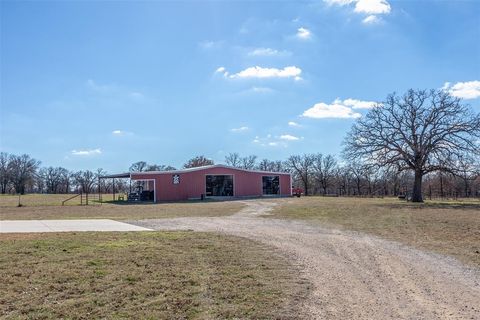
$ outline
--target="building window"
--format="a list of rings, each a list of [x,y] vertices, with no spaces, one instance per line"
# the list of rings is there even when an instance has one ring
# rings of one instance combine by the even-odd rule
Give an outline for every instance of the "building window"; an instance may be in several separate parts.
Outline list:
[[[206,175],[206,196],[233,196],[233,175]]]
[[[275,195],[280,194],[279,176],[263,176],[262,178],[263,190],[263,194],[266,195]]]

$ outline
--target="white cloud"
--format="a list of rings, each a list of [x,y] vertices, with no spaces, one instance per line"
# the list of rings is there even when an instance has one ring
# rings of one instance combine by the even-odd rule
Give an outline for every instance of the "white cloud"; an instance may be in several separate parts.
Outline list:
[[[472,81],[462,82],[458,82],[452,86],[450,82],[446,82],[442,88],[444,90],[449,92],[452,96],[464,99],[475,99],[480,97],[480,81],[476,80]]]
[[[215,71],[215,73],[223,73],[224,78],[225,77],[228,77],[229,73],[227,72],[225,67],[222,66],[218,68]]]
[[[358,13],[375,14],[389,14],[391,10],[391,7],[389,3],[385,0],[357,0],[356,3],[354,11]]]
[[[254,48],[247,52],[247,56],[254,57],[287,57],[292,55],[292,52],[291,52],[287,50],[279,50],[267,47],[261,47],[257,48]]]
[[[289,134],[283,134],[285,135],[281,135],[280,138],[282,140],[291,141],[295,141],[300,140],[300,138]]]
[[[248,53],[249,56],[275,56],[280,54],[280,51],[270,48],[256,48]]]
[[[113,130],[112,133],[112,135],[120,137],[121,136],[126,136],[133,135],[133,133],[127,131],[119,130]]]
[[[249,127],[245,126],[241,126],[243,127],[235,128],[230,129],[231,132],[239,133],[240,132],[244,132],[249,130]]]
[[[310,118],[322,119],[323,118],[357,118],[361,117],[361,114],[355,112],[349,107],[342,104],[340,100],[336,99],[332,104],[327,104],[322,102],[316,104],[312,107],[308,109],[303,112],[302,116]]]
[[[375,15],[370,15],[368,16],[361,21],[365,24],[376,24],[381,22],[383,20]]]
[[[289,121],[288,124],[289,126],[294,127],[300,127],[300,124],[297,123],[293,121]]]
[[[89,156],[98,155],[102,153],[100,148],[96,148],[98,149],[84,150],[72,150],[71,153],[72,155],[79,156]]]
[[[302,27],[301,27],[297,29],[297,33],[296,36],[301,39],[307,39],[311,38],[312,34],[310,30],[306,28]]]
[[[377,102],[371,101],[363,101],[349,98],[349,99],[344,100],[343,103],[344,105],[352,108],[353,109],[370,109],[374,108],[377,104]],[[341,103],[341,101],[337,100],[334,101],[337,103]]]
[[[361,21],[365,24],[373,24],[378,23],[383,20],[376,15],[383,14],[389,14],[391,11],[391,6],[387,0],[323,0],[329,5],[348,6],[352,4],[355,4],[354,12],[368,15]]]
[[[274,91],[273,89],[266,87],[252,87],[252,89],[251,90],[256,93],[270,93]]]
[[[287,148],[289,143],[301,140],[304,138],[302,137],[297,137],[289,134],[285,134],[278,136],[273,136],[272,134],[268,134],[264,137],[256,136],[252,142],[260,146],[267,147],[282,147]]]
[[[233,78],[289,78],[293,77],[296,81],[301,79],[300,75],[302,71],[301,69],[295,66],[287,66],[282,69],[274,68],[265,68],[257,66],[253,67],[250,67],[228,77]]]

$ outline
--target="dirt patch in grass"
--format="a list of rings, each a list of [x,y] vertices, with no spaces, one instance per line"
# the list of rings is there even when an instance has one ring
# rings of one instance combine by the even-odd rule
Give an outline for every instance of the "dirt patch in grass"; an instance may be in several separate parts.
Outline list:
[[[20,220],[43,219],[70,219],[93,218],[101,218],[122,220],[129,219],[144,219],[163,218],[184,217],[207,216],[223,216],[230,215],[240,210],[244,205],[242,202],[236,201],[208,202],[191,202],[171,203],[149,204],[129,204],[123,205],[109,204],[82,206],[35,206],[13,207],[0,207],[0,220]]]
[[[293,219],[299,219],[345,229],[364,232],[424,249],[453,256],[468,264],[480,267],[480,203],[473,201],[467,203],[459,202],[443,202],[433,201],[422,204],[416,204],[401,202],[396,199],[328,198],[320,197],[305,197],[298,199],[286,199],[273,209],[273,217]]]
[[[301,315],[298,300],[306,294],[307,284],[296,278],[297,271],[284,258],[267,247],[246,239],[207,233],[179,232],[139,232],[127,233],[10,234],[0,235],[0,275],[2,282],[0,289],[0,317],[8,319],[39,318],[53,319],[62,318],[126,318],[149,319],[259,319],[293,319]]]

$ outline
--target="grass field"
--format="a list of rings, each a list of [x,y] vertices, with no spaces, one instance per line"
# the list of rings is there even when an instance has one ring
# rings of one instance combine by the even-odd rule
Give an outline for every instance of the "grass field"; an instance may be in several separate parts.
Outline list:
[[[480,266],[480,203],[478,199],[454,201],[427,201],[423,204],[409,203],[392,198],[358,198],[302,197],[302,198],[272,199],[266,200],[280,203],[273,211],[273,217],[305,220],[311,222],[355,231],[364,232],[436,252],[453,256],[470,265]],[[190,202],[138,205],[104,204],[100,206],[61,206],[41,205],[50,202],[55,196],[57,201],[66,195],[31,195],[31,204],[18,208],[11,205],[0,207],[0,220],[11,219],[71,219],[86,218],[137,219],[206,216],[224,216],[233,214],[245,205],[241,202],[235,201],[213,202]],[[6,203],[5,196],[0,198],[0,204]]]
[[[480,201],[476,200],[460,201],[428,201],[423,204],[416,204],[400,201],[396,199],[372,199],[313,197],[305,197],[298,199],[285,199],[273,210],[273,216],[278,218],[299,219],[314,223],[372,234],[388,239],[397,241],[423,249],[453,256],[468,264],[480,267]]]
[[[74,194],[28,194],[19,196],[17,195],[0,195],[0,207],[16,207],[20,203],[24,206],[57,206],[61,205],[63,201],[76,195]],[[80,205],[80,197],[76,198],[66,202],[65,205]],[[111,200],[113,195],[105,195],[105,199]]]
[[[65,206],[74,206],[81,205],[82,203],[80,196],[74,197],[79,194],[39,194],[11,195],[7,194],[5,195],[0,195],[0,207],[17,207],[19,203],[23,206],[33,207],[38,206],[60,206],[65,200],[69,200],[64,203]],[[99,196],[98,194],[89,194],[89,202],[92,204],[98,204]],[[101,196],[103,201],[110,204],[113,200],[113,194],[102,194]],[[127,194],[115,194],[115,199],[118,199],[118,195],[122,195],[126,200]],[[85,201],[85,194],[82,200]],[[117,201],[117,203],[122,203],[121,201]]]
[[[282,258],[265,247],[246,239],[206,233],[180,232],[139,232],[135,233],[83,233],[0,235],[0,317],[4,319],[88,319],[97,318],[168,319],[294,319],[301,312],[297,303],[307,291],[308,284],[299,279],[295,270]]]
[[[166,218],[179,217],[206,216],[221,216],[230,215],[238,211],[245,205],[237,201],[228,201],[218,202],[206,201],[204,202],[196,201],[191,202],[148,204],[117,204],[105,203],[101,205],[78,206],[70,206],[34,205],[18,207],[10,206],[0,207],[0,220],[56,219],[104,218],[121,220],[130,219]]]

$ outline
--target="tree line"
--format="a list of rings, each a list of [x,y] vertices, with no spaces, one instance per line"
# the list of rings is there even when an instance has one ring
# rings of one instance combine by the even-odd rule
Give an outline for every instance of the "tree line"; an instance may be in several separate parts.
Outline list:
[[[399,172],[395,167],[387,167],[381,168],[358,162],[346,163],[333,155],[318,153],[293,155],[282,161],[278,160],[260,159],[254,155],[242,156],[236,152],[226,155],[224,161],[226,165],[242,169],[272,172],[288,172],[292,174],[293,186],[303,189],[305,195],[380,197],[405,195],[409,193],[415,178],[413,173],[408,171]],[[81,192],[88,193],[98,192],[100,177],[108,174],[104,169],[71,171],[61,167],[40,167],[40,161],[34,159],[27,155],[13,155],[2,152],[0,156],[0,180],[1,194],[26,193],[64,194]],[[436,172],[426,175],[423,185],[422,193],[425,197],[436,198],[480,197],[480,166],[474,167],[471,163],[467,162],[453,170]],[[144,161],[132,163],[129,172],[166,171],[176,170],[174,166],[149,164]],[[117,178],[113,186],[111,179],[102,179],[101,193],[122,192],[129,190],[128,181]],[[188,168],[213,165],[214,161],[203,156],[198,156],[188,160],[182,168]]]
[[[275,172],[288,172],[292,174],[294,186],[302,188],[307,195],[366,196],[392,196],[405,195],[415,202],[422,202],[424,197],[480,197],[480,114],[475,113],[459,99],[442,90],[409,90],[403,95],[391,94],[354,123],[344,140],[341,158],[337,158],[333,155],[319,153],[292,155],[285,160],[258,159],[255,155],[242,156],[238,153],[229,153],[224,160],[225,164],[237,168]],[[107,180],[100,186],[97,179],[107,173],[101,169],[94,172],[88,170],[73,172],[61,167],[40,167],[40,162],[26,154],[14,155],[2,152],[0,156],[0,190],[2,194],[33,192],[54,193],[91,192],[102,187],[102,193],[127,189],[125,182],[120,180],[114,185]],[[143,160],[130,165],[129,172],[154,171],[171,171],[177,168],[167,165],[149,164]],[[214,164],[213,160],[201,155],[184,162],[183,169]]]

